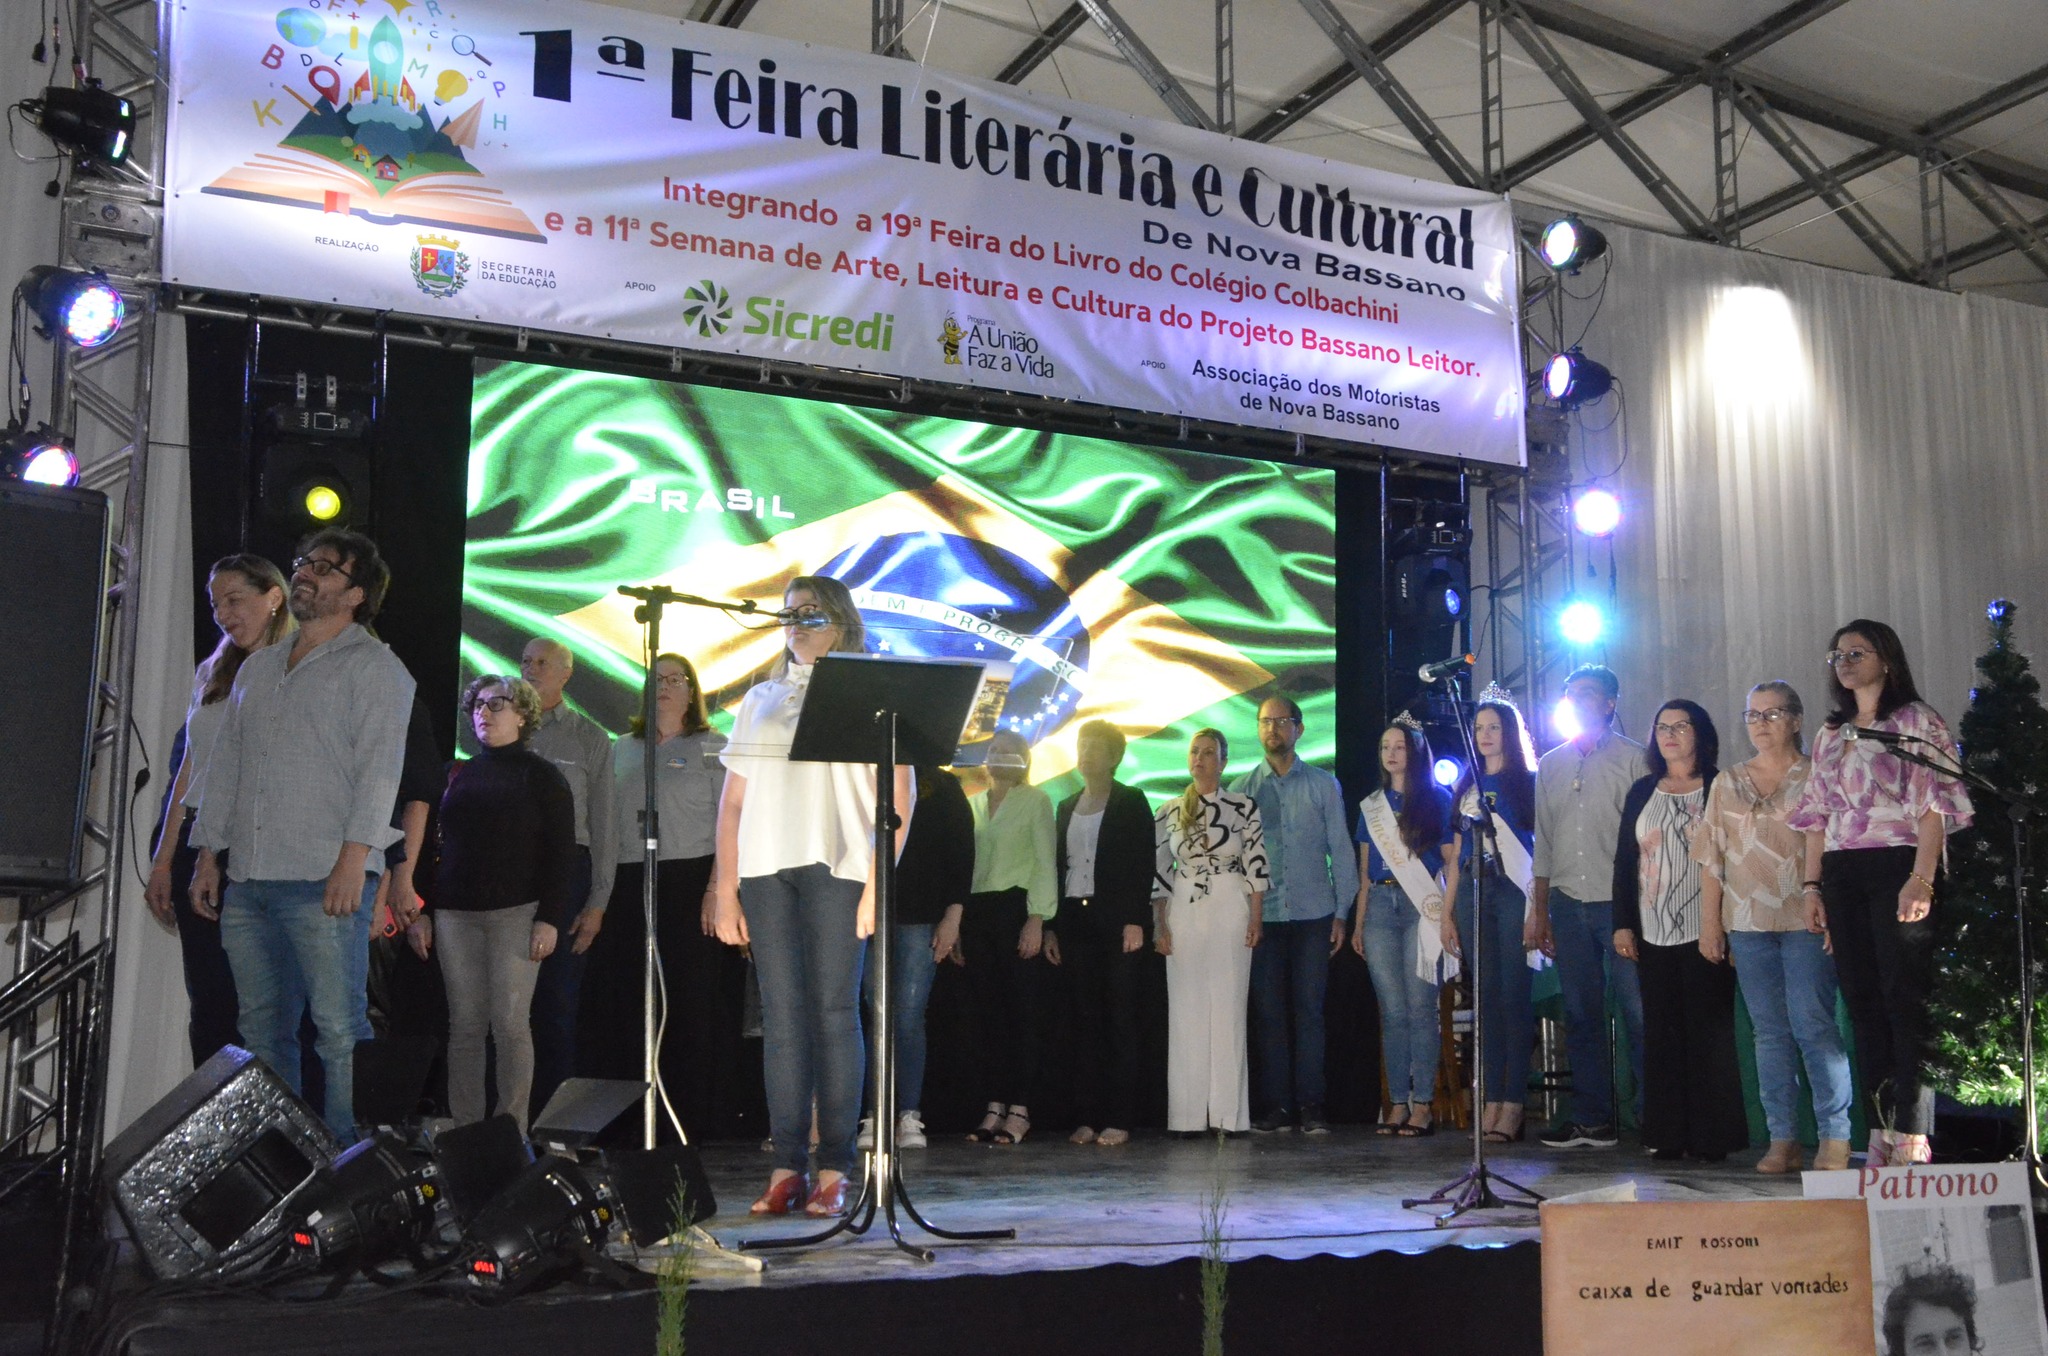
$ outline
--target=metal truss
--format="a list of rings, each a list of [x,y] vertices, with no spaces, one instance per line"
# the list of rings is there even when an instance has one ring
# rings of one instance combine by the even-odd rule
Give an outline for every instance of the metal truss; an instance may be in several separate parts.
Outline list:
[[[1190,126],[1213,131],[1218,128],[1182,81],[1165,66],[1107,0],[1079,0],[1080,6],[1128,63],[1162,100],[1178,120]]]

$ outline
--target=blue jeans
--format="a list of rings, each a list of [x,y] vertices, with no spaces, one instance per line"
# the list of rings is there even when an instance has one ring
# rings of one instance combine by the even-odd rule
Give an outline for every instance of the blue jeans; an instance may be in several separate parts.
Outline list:
[[[1390,1102],[1428,1102],[1433,1100],[1441,1039],[1437,984],[1421,978],[1417,971],[1418,933],[1422,917],[1398,885],[1372,885],[1364,925],[1364,950],[1380,1011],[1382,1058]]]
[[[927,1049],[925,1014],[937,965],[931,951],[935,924],[896,924],[890,956],[898,1110],[920,1110]],[[870,964],[863,979],[863,993],[870,1012],[876,1011],[872,962],[876,940],[871,937],[867,944]],[[870,1061],[862,1097],[862,1107],[872,1106],[874,1095],[874,1068]]]
[[[1325,1100],[1325,1038],[1324,1007],[1330,963],[1331,915],[1315,919],[1265,923],[1261,942],[1253,954],[1250,986],[1253,1039],[1258,1058],[1257,1105],[1266,1114],[1322,1105]]]
[[[366,876],[361,904],[351,916],[331,918],[321,910],[326,881],[231,881],[226,888],[221,910],[221,941],[230,961],[240,1005],[239,1026],[253,1052],[296,1091],[300,1090],[298,1030],[302,1014],[309,1007],[325,1081],[325,1121],[345,1145],[355,1141],[353,1070],[356,1044],[373,1037],[367,1009],[369,930],[378,877]]]
[[[1560,986],[1565,1007],[1567,1053],[1573,1076],[1573,1120],[1586,1127],[1615,1124],[1612,1059],[1607,1026],[1607,999],[1610,989],[1626,1030],[1638,1109],[1643,1085],[1644,1018],[1636,964],[1615,954],[1613,947],[1613,911],[1611,901],[1585,902],[1553,890],[1548,901]]]
[[[824,864],[815,864],[740,881],[740,893],[761,995],[765,1090],[774,1147],[773,1167],[802,1172],[806,1169],[814,1096],[818,1131],[817,1168],[850,1174],[854,1166],[865,1062],[858,1000],[865,944],[855,933],[862,882],[834,878]]]
[[[1533,974],[1522,946],[1526,898],[1515,884],[1499,876],[1487,877],[1484,928],[1481,944],[1482,1094],[1485,1102],[1502,1102],[1520,1106],[1526,1103],[1535,1024],[1531,996]],[[1469,875],[1461,886],[1454,910],[1462,948],[1469,964],[1475,937],[1473,918],[1475,883]]]
[[[1753,1024],[1759,1093],[1772,1141],[1796,1139],[1799,1070],[1802,1059],[1811,1088],[1816,1128],[1821,1139],[1847,1140],[1850,1136],[1851,1075],[1848,1057],[1836,1025],[1837,983],[1833,958],[1825,953],[1823,936],[1803,931],[1781,932],[1730,931],[1728,939],[1739,982]]]

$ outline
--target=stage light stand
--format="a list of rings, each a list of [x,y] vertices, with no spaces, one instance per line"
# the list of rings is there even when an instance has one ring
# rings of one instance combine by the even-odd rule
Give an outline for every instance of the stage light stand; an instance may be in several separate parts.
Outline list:
[[[1483,1041],[1485,901],[1488,863],[1500,860],[1496,833],[1478,782],[1485,765],[1477,752],[1473,729],[1476,713],[1467,706],[1457,674],[1446,675],[1479,810],[1470,827],[1474,837],[1473,872],[1474,905],[1470,935],[1463,938],[1464,966],[1472,1004],[1471,1051],[1471,1093],[1472,1163],[1466,1172],[1428,1196],[1403,1200],[1403,1208],[1449,1207],[1434,1219],[1439,1229],[1461,1223],[1461,1217],[1475,1210],[1521,1208],[1540,1204],[1545,1197],[1493,1171],[1487,1166],[1484,1133]],[[1496,1185],[1527,1200],[1506,1199],[1494,1189]],[[1455,899],[1445,901],[1455,918]]]

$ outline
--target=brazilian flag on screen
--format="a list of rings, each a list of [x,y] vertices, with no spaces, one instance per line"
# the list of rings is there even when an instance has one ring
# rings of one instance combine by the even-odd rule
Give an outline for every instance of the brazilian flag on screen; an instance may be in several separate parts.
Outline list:
[[[660,584],[712,599],[753,599],[772,611],[794,575],[829,574],[852,588],[876,653],[974,659],[988,668],[958,761],[971,765],[994,728],[1016,728],[1034,742],[1034,781],[1072,772],[1075,730],[1091,718],[1114,722],[1132,742],[1121,776],[1158,799],[1185,786],[1187,737],[1207,725],[1230,736],[1233,771],[1256,761],[1256,705],[1267,694],[1292,695],[1309,721],[1302,754],[1328,766],[1333,750],[1334,473],[881,409],[509,362],[478,365],[468,482],[463,674],[516,671],[519,650],[535,635],[562,640],[579,656],[569,699],[617,731],[637,707],[643,639],[621,585]],[[727,711],[779,652],[779,631],[680,606],[666,612],[661,648],[691,657],[718,712]]]

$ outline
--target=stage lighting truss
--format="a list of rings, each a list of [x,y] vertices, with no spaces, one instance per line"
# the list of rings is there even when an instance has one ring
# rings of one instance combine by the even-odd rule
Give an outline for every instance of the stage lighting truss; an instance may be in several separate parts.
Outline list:
[[[126,303],[105,275],[43,264],[28,271],[17,286],[17,297],[38,318],[38,333],[53,340],[61,336],[83,350],[97,348],[115,337],[126,316]]]
[[[0,477],[48,486],[70,487],[79,483],[80,466],[70,441],[44,424],[27,430],[17,423],[9,426],[0,438]]]
[[[1604,366],[1584,356],[1580,348],[1575,346],[1553,356],[1544,367],[1542,380],[1545,394],[1562,407],[1569,410],[1597,401],[1606,395],[1614,383],[1612,375]]]
[[[103,88],[97,81],[89,80],[77,87],[49,86],[39,98],[24,99],[15,106],[62,151],[71,155],[82,165],[96,164],[119,165],[127,160],[134,143],[136,121],[133,103]]]
[[[1587,264],[1605,254],[1609,244],[1603,234],[1574,215],[1569,215],[1551,222],[1544,228],[1539,238],[1539,252],[1545,263],[1556,272],[1575,274]]]

